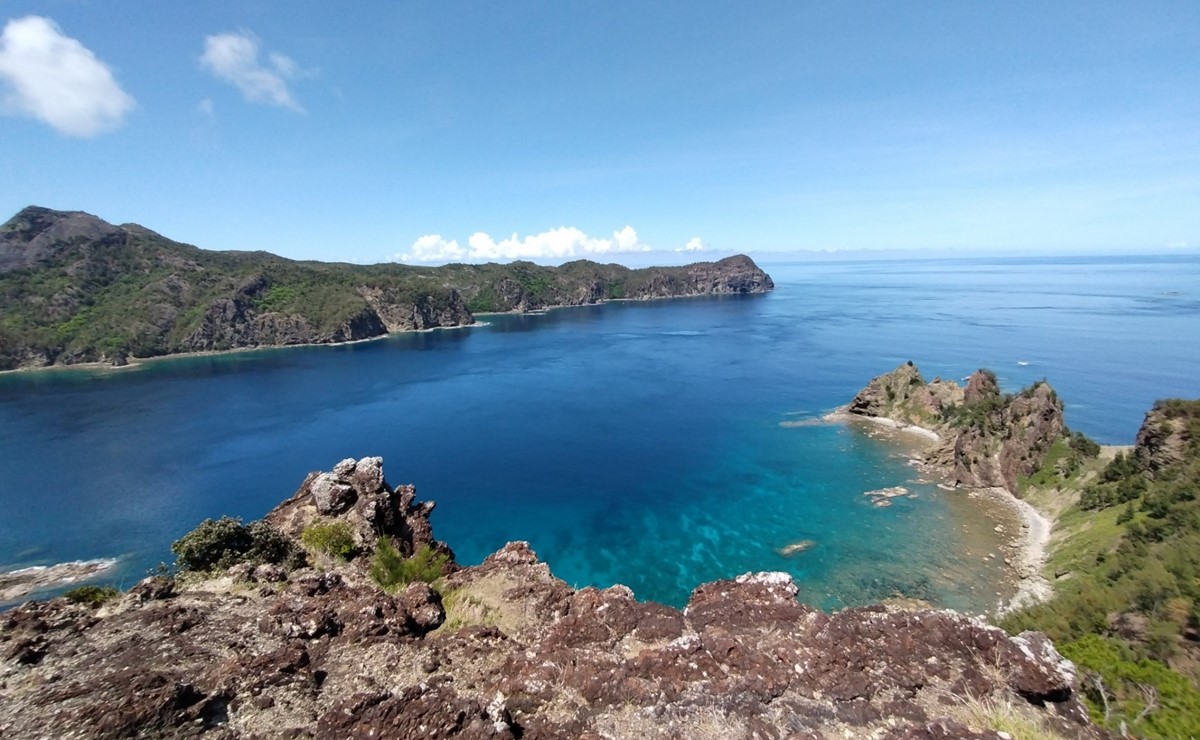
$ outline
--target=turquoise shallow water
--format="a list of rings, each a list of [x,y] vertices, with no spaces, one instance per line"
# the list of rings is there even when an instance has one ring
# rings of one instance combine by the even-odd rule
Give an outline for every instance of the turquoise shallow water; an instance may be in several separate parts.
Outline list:
[[[1200,261],[1196,257],[1132,260],[1018,260],[767,265],[779,287],[772,295],[615,304],[553,311],[541,316],[489,316],[490,326],[399,337],[351,346],[279,350],[163,361],[117,372],[57,372],[0,376],[0,568],[84,558],[121,557],[116,581],[128,586],[156,562],[169,559],[169,543],[205,517],[229,513],[254,519],[295,490],[306,473],[350,456],[383,455],[390,482],[415,482],[422,497],[436,499],[435,530],[466,563],[477,562],[510,539],[527,539],[560,577],[576,585],[627,583],[639,597],[681,605],[695,584],[752,570],[792,571],[810,603],[832,608],[904,593],[958,608],[981,609],[991,604],[998,572],[979,557],[996,543],[989,526],[962,497],[912,482],[913,472],[895,446],[842,426],[781,426],[844,404],[869,378],[911,358],[930,376],[962,377],[979,366],[992,367],[1009,389],[1046,376],[1068,402],[1068,423],[1107,443],[1129,443],[1149,403],[1165,395],[1200,397]],[[873,509],[863,491],[901,483],[919,494],[887,509]],[[811,551],[783,559],[774,549],[804,538],[818,542]]]

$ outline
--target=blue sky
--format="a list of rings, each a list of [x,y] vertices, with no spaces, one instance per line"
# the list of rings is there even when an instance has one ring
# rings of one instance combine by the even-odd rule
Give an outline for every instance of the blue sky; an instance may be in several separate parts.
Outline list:
[[[263,249],[296,258],[363,261],[592,256],[606,261],[707,258],[742,251],[766,259],[797,250],[936,254],[1170,252],[1200,247],[1200,2],[662,3],[579,2],[419,3],[0,1],[0,219],[28,204],[89,211],[115,223],[137,221],[170,237],[214,249]]]

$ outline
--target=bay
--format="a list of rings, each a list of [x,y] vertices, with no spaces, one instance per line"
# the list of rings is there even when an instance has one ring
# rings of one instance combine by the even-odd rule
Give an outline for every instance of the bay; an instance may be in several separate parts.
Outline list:
[[[974,502],[917,481],[900,446],[841,425],[795,425],[844,403],[872,377],[912,358],[926,375],[960,378],[981,366],[995,370],[1007,391],[1046,377],[1067,402],[1067,423],[1104,443],[1130,443],[1145,411],[1156,398],[1200,395],[1200,257],[1178,255],[1130,258],[1066,258],[764,264],[778,285],[773,294],[603,305],[550,311],[543,315],[485,317],[487,326],[405,335],[355,345],[283,349],[152,361],[132,369],[57,371],[0,375],[0,569],[108,556],[122,559],[112,581],[126,587],[170,554],[168,544],[204,518],[228,514],[256,519],[293,492],[309,471],[328,468],[344,457],[382,455],[390,483],[416,483],[420,497],[438,501],[433,527],[465,563],[475,563],[511,539],[527,539],[558,576],[577,586],[627,583],[639,598],[681,605],[696,584],[753,570],[786,570],[795,575],[805,601],[827,608],[867,603],[899,593],[974,612],[992,605],[1001,573],[984,555],[1000,543]],[[918,495],[880,510],[862,492],[902,484]],[[813,549],[784,558],[776,549],[808,539]]]

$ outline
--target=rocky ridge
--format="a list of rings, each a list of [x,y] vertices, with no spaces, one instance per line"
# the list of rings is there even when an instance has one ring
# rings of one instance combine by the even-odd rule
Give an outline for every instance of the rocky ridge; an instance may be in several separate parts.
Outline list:
[[[871,381],[845,408],[848,413],[864,417],[886,419],[904,425],[914,425],[937,433],[940,441],[925,455],[925,462],[948,478],[955,485],[974,487],[1002,487],[1017,496],[1019,478],[1030,475],[1040,469],[1050,448],[1064,433],[1063,406],[1055,391],[1043,380],[1014,395],[1001,394],[994,374],[981,369],[969,376],[965,387],[939,378],[926,382],[911,361]]]
[[[953,612],[867,607],[826,614],[798,603],[796,586],[786,573],[756,573],[698,586],[684,611],[636,600],[626,587],[573,589],[553,575],[524,542],[510,543],[476,567],[446,564],[436,589],[420,581],[387,593],[368,577],[371,550],[383,539],[407,556],[426,546],[448,553],[429,528],[430,503],[417,503],[413,487],[387,485],[379,458],[342,461],[329,472],[313,474],[264,521],[293,542],[315,523],[341,522],[351,532],[359,555],[346,563],[311,551],[304,567],[246,561],[219,572],[148,578],[115,602],[93,609],[61,599],[28,603],[0,616],[0,737],[181,737],[742,738],[1003,738],[979,718],[1000,710],[1066,737],[1100,737],[1079,701],[1076,671],[1040,633],[1010,637],[997,628]]]
[[[522,311],[595,303],[613,299],[647,299],[682,296],[760,293],[774,288],[771,279],[745,255],[685,266],[636,270],[582,260],[551,268],[518,261],[507,265],[450,265],[432,269],[395,264],[359,265],[293,261],[264,252],[216,252],[175,242],[134,223],[116,226],[91,215],[30,206],[0,226],[0,366],[0,370],[98,362],[121,365],[133,358],[258,347],[349,342],[382,336],[386,333],[471,325],[477,312]]]

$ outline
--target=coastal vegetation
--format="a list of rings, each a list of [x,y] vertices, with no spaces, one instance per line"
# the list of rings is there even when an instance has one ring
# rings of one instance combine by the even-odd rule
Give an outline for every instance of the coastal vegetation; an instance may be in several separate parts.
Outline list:
[[[296,547],[294,542],[285,537],[263,520],[256,520],[247,525],[237,518],[224,516],[219,519],[206,519],[194,529],[173,543],[170,548],[176,556],[176,565],[179,570],[204,572],[227,568],[240,563],[266,564],[286,564],[294,568],[304,562],[303,552]]]
[[[315,522],[307,526],[301,534],[301,540],[304,545],[311,550],[343,561],[348,561],[357,554],[358,548],[353,536],[352,530],[346,522],[338,520],[326,522]]]
[[[614,298],[650,298],[717,293],[755,293],[772,289],[771,279],[744,256],[680,267],[634,269],[579,260],[551,268],[528,263],[418,267],[392,263],[372,265],[292,261],[266,252],[209,251],[173,241],[136,224],[113,226],[89,214],[28,207],[0,227],[0,370],[95,362],[123,365],[133,358],[250,347],[342,342],[376,337],[392,332],[474,324],[474,313],[536,310],[553,306],[593,303]]]
[[[442,576],[444,568],[449,561],[449,556],[436,551],[428,545],[420,545],[411,557],[405,558],[387,537],[381,537],[377,543],[370,570],[373,580],[386,591],[393,591],[415,582],[434,583]]]
[[[89,584],[77,587],[64,593],[63,597],[72,603],[83,604],[95,608],[103,605],[119,597],[121,592],[114,587],[93,585]]]
[[[1045,632],[1081,670],[1083,687],[1095,721],[1117,731],[1122,726],[1139,736],[1168,738],[1200,736],[1200,468],[1200,401],[1159,401],[1147,416],[1135,448],[1102,458],[1089,456],[1095,445],[1074,435],[1055,448],[1064,454],[1049,455],[1041,470],[1026,480],[1023,495],[1038,504],[1062,509],[1055,526],[1059,533],[1047,565],[1049,577],[1057,576],[1053,599],[1010,615],[1002,623],[1013,634],[1030,628]]]
[[[983,369],[971,375],[965,387],[939,379],[926,383],[911,362],[871,381],[848,406],[849,413],[935,429],[941,437],[923,460],[954,484],[970,487],[1002,486],[1055,521],[1044,573],[1024,572],[1030,583],[1041,576],[1055,585],[1050,599],[1005,615],[1001,624],[1014,635],[1029,630],[1044,632],[1080,670],[1082,691],[1095,721],[1111,730],[1155,738],[1200,737],[1200,401],[1169,400],[1157,402],[1147,415],[1133,448],[1107,449],[1063,424],[1061,400],[1044,380],[1013,394],[1000,393],[995,374]]]

